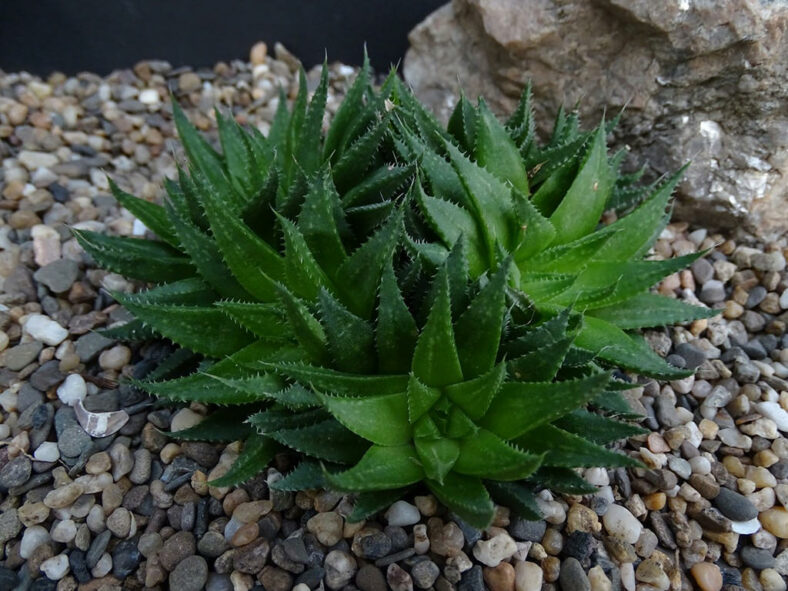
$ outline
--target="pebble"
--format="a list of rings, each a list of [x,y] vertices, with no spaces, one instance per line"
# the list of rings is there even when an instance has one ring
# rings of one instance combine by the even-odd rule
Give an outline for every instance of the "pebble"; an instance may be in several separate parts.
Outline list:
[[[722,487],[717,495],[713,500],[714,505],[721,511],[723,515],[734,521],[748,521],[758,516],[758,511],[748,499],[742,495],[724,487]]]
[[[66,544],[72,541],[76,537],[77,531],[77,524],[71,519],[67,519],[57,523],[51,530],[51,536],[53,541]]]
[[[745,564],[757,570],[761,570],[774,567],[775,563],[775,559],[771,551],[751,546],[745,546],[741,548],[740,555]]]
[[[66,575],[70,567],[68,557],[64,554],[59,554],[59,555],[49,558],[43,561],[40,566],[41,572],[49,579],[53,581],[58,581]]]
[[[55,321],[41,314],[31,314],[27,319],[24,325],[24,331],[34,339],[48,345],[53,346],[58,345],[66,339],[68,335],[68,331]]]
[[[45,441],[37,447],[33,455],[34,459],[43,462],[54,462],[58,460],[60,456],[57,444],[58,443]]]
[[[417,523],[421,520],[421,515],[417,507],[405,501],[401,500],[391,505],[384,515],[390,526],[409,526]]]
[[[31,557],[35,549],[42,545],[50,541],[50,536],[47,530],[43,527],[39,525],[35,525],[25,529],[21,541],[19,548],[19,554],[23,559],[27,559]]]
[[[355,574],[357,569],[357,564],[353,556],[346,552],[341,550],[333,550],[326,555],[324,565],[325,571],[325,583],[328,588],[334,590],[340,589],[349,583]]]
[[[781,539],[788,539],[788,511],[783,507],[774,507],[759,514],[758,517],[764,528],[768,532]]]
[[[47,287],[54,293],[58,294],[63,293],[69,290],[77,279],[79,272],[79,268],[77,263],[70,259],[58,259],[40,268],[34,273],[34,277],[38,282],[43,284]]]
[[[602,519],[605,528],[610,535],[616,536],[629,543],[634,544],[640,536],[642,531],[642,525],[629,510],[619,505],[614,504],[609,507]]]
[[[701,591],[720,591],[723,584],[723,579],[721,571],[717,565],[707,562],[699,562],[690,569],[691,574]]]
[[[65,380],[57,389],[57,396],[66,406],[73,406],[78,402],[84,400],[87,394],[87,385],[81,375],[77,374],[70,374]]]
[[[591,591],[590,582],[582,566],[578,560],[570,557],[563,561],[561,565],[559,579],[562,591]]]
[[[543,572],[541,567],[535,563],[523,561],[519,561],[515,563],[515,591],[540,591],[542,587],[543,576]]]
[[[440,568],[432,560],[425,560],[417,563],[413,566],[410,573],[415,586],[420,589],[430,589],[434,584],[440,574]]]
[[[8,489],[20,486],[24,484],[30,478],[32,470],[32,464],[28,458],[24,456],[19,456],[6,463],[0,470],[0,488]]]
[[[170,429],[174,432],[186,429],[196,425],[202,421],[204,417],[200,415],[188,408],[182,408],[173,415],[171,421]]]
[[[487,540],[481,540],[477,542],[473,549],[473,554],[476,559],[483,564],[489,567],[495,567],[501,562],[508,559],[518,551],[516,543],[508,533],[500,533]]]
[[[85,492],[84,488],[79,482],[73,482],[51,491],[44,497],[43,501],[46,506],[52,509],[61,509],[67,507],[76,501],[78,497]]]
[[[131,361],[131,350],[127,347],[123,345],[117,345],[102,352],[99,357],[99,364],[103,369],[116,370],[121,370]]]
[[[208,566],[206,560],[200,556],[193,555],[186,558],[180,562],[170,574],[168,580],[170,589],[181,591],[200,591],[206,584],[208,577]]]
[[[309,532],[315,535],[320,542],[326,546],[330,547],[341,541],[343,534],[343,519],[338,513],[334,512],[318,513],[308,520],[306,525]]]

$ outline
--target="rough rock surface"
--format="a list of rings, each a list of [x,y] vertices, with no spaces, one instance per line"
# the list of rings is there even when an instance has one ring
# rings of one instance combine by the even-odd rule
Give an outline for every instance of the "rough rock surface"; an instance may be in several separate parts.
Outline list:
[[[748,229],[769,237],[788,230],[788,34],[788,3],[763,0],[673,0],[662,2],[647,0],[455,0],[433,13],[411,32],[403,73],[418,94],[445,119],[453,106],[460,83],[471,98],[481,94],[501,113],[511,111],[527,79],[533,82],[539,125],[549,125],[559,105],[578,105],[586,124],[596,123],[605,109],[610,113],[627,106],[615,141],[631,146],[638,159],[632,165],[648,162],[652,178],[692,161],[680,190],[682,199],[677,208],[677,216],[706,225],[732,228],[744,223]]]

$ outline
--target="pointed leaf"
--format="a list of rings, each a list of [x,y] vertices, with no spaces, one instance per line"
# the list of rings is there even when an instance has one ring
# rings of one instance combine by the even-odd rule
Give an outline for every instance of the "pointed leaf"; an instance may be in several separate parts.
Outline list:
[[[477,162],[491,172],[500,179],[510,182],[519,191],[525,195],[529,194],[527,174],[519,151],[504,127],[497,119],[484,101],[480,98],[476,127],[475,155]]]
[[[541,462],[541,456],[525,452],[511,445],[485,429],[481,429],[476,433],[460,441],[460,454],[453,468],[457,473],[496,480],[509,481],[524,479],[531,475],[539,466]]]
[[[602,214],[613,184],[613,177],[607,159],[605,135],[606,135],[604,121],[599,128],[577,175],[563,199],[549,218],[557,232],[556,242],[560,244],[575,240],[589,233],[596,227]]]
[[[579,409],[557,420],[554,425],[564,430],[584,437],[595,443],[602,445],[633,436],[648,434],[648,431],[636,425],[608,418],[598,414]]]
[[[378,362],[379,370],[383,373],[404,373],[409,370],[418,334],[418,328],[402,296],[390,260],[384,267],[380,282],[376,332],[376,345],[378,353]]]
[[[592,316],[606,321],[622,329],[634,329],[667,325],[680,324],[703,318],[709,318],[716,315],[719,311],[704,307],[692,305],[680,300],[651,293],[642,293],[634,296],[613,306],[595,309],[587,312]]]
[[[325,407],[337,420],[350,430],[375,444],[384,446],[401,445],[409,442],[412,437],[412,430],[408,418],[408,395],[404,393],[372,396],[346,397],[319,395],[320,399]]]
[[[331,369],[299,363],[260,363],[263,367],[272,369],[282,376],[307,384],[320,391],[351,395],[373,395],[394,394],[406,391],[408,380],[408,375],[364,375],[340,372]]]
[[[517,438],[516,443],[525,449],[533,452],[545,454],[543,462],[545,466],[570,467],[592,467],[596,466],[613,467],[640,467],[641,463],[625,455],[613,451],[551,425],[543,425]]]
[[[369,323],[350,312],[330,294],[325,290],[321,290],[319,295],[320,313],[327,340],[328,349],[336,368],[341,371],[357,373],[374,373],[375,363],[374,332]]]
[[[312,253],[331,277],[346,259],[347,255],[341,238],[336,219],[337,211],[342,209],[339,206],[339,198],[328,171],[324,171],[312,184],[306,196],[298,218],[298,228],[302,233]]]
[[[262,339],[278,341],[291,338],[293,334],[285,322],[285,316],[281,307],[273,304],[231,301],[219,301],[214,305],[221,310],[241,326]]]
[[[337,463],[351,463],[357,461],[366,447],[365,441],[349,431],[334,419],[303,427],[272,432],[270,436],[282,444],[308,456]]]
[[[312,359],[318,362],[327,360],[328,356],[326,335],[320,323],[309,310],[304,301],[294,295],[283,285],[279,284],[277,288],[291,328],[297,340]]]
[[[414,423],[430,410],[441,396],[440,390],[428,387],[418,380],[415,376],[411,375],[408,382],[407,393],[407,403],[408,419],[410,423]]]
[[[223,476],[208,482],[209,486],[216,487],[225,487],[240,484],[250,479],[263,470],[273,457],[278,447],[274,441],[269,438],[254,434],[246,439],[241,453],[230,469]]]
[[[121,190],[116,183],[108,176],[108,180],[111,192],[118,202],[144,224],[147,228],[153,232],[161,239],[173,246],[178,247],[178,242],[170,221],[165,210],[162,206],[147,201],[129,194]]]
[[[609,373],[599,373],[580,379],[554,383],[508,382],[503,385],[494,399],[487,413],[479,424],[505,440],[511,440],[526,432],[559,418],[584,404],[602,391],[609,380]]]
[[[485,484],[493,498],[497,503],[510,508],[522,519],[536,521],[541,521],[543,517],[536,500],[536,495],[528,488],[522,484],[514,482],[508,482],[490,481]]]
[[[553,380],[561,367],[570,349],[573,339],[572,337],[566,337],[508,362],[509,373],[518,381],[535,382],[545,382]]]
[[[423,469],[427,478],[438,482],[443,483],[447,474],[452,470],[460,454],[460,446],[456,440],[447,438],[440,438],[436,439],[428,438],[415,438],[414,443],[419,458],[422,464]]]
[[[506,365],[503,361],[491,369],[487,373],[470,380],[447,386],[445,392],[449,399],[465,411],[471,419],[478,420],[487,412],[491,402],[501,386],[506,376]]]
[[[436,387],[443,386],[461,381],[463,377],[454,337],[454,332],[452,327],[451,306],[447,273],[443,266],[436,276],[435,281],[438,287],[435,302],[426,323],[419,336],[413,357],[412,368],[413,374],[426,385]]]
[[[323,471],[319,463],[315,461],[306,459],[301,461],[298,466],[287,474],[281,479],[274,482],[269,485],[271,489],[279,491],[288,491],[295,492],[300,491],[321,489],[325,487],[325,480],[323,476]]]
[[[294,223],[281,215],[276,215],[283,232],[285,245],[285,271],[288,289],[296,296],[310,300],[315,299],[320,289],[330,285],[330,281],[314,257],[300,231]]]
[[[333,474],[329,473],[325,474],[326,479],[332,488],[342,491],[374,491],[405,487],[418,482],[424,478],[424,474],[413,446],[409,445],[389,446],[384,447],[373,444],[366,452],[359,462],[351,468],[343,472]]]
[[[570,495],[579,495],[594,494],[598,492],[598,488],[585,480],[573,470],[569,468],[542,466],[537,472],[533,479],[545,487],[560,493]]]
[[[487,491],[480,479],[451,472],[446,477],[443,484],[430,479],[426,483],[429,488],[441,502],[471,526],[481,529],[486,528],[494,517],[495,509]]]
[[[361,493],[356,500],[351,515],[346,518],[349,523],[354,523],[362,521],[371,517],[389,507],[396,501],[403,497],[407,489],[395,489]]]
[[[245,416],[246,409],[235,407],[233,408],[225,408],[213,409],[210,414],[195,426],[170,433],[172,437],[186,441],[232,442],[247,437],[251,430],[248,424],[241,422]]]

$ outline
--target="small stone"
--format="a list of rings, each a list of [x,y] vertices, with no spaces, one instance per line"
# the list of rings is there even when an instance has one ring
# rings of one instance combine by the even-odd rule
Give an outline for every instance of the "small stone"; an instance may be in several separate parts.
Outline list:
[[[204,418],[203,416],[196,413],[188,408],[182,408],[173,415],[170,426],[172,432],[174,432],[186,429],[194,426],[200,423]]]
[[[701,301],[707,304],[712,304],[722,302],[726,297],[724,285],[721,281],[713,279],[703,284],[700,291],[699,298]]]
[[[134,465],[134,460],[128,446],[121,443],[114,443],[109,450],[109,455],[112,461],[112,474],[113,480],[118,481],[124,476],[130,473]]]
[[[388,566],[386,574],[386,579],[392,591],[413,591],[413,582],[411,576],[396,563],[393,563]]]
[[[123,579],[131,574],[138,566],[141,560],[141,555],[137,549],[135,540],[124,540],[116,545],[112,551],[113,575],[119,579]]]
[[[329,547],[333,546],[342,539],[343,529],[343,521],[341,516],[337,512],[318,513],[307,521],[307,528],[310,533],[314,534],[321,543]]]
[[[76,501],[77,498],[85,492],[83,486],[76,481],[51,491],[45,496],[43,501],[46,506],[52,509],[61,509],[67,507]]]
[[[722,487],[717,496],[713,499],[713,503],[725,516],[734,521],[747,521],[758,516],[758,511],[754,506],[746,497],[727,488]]]
[[[100,452],[92,455],[88,460],[85,466],[85,470],[88,474],[92,474],[94,475],[109,471],[111,468],[111,460],[109,454],[106,452]]]
[[[110,554],[105,552],[99,559],[96,564],[91,570],[91,574],[94,578],[99,579],[105,576],[111,572],[113,565],[112,558]]]
[[[249,574],[255,574],[261,570],[265,566],[270,550],[270,545],[267,540],[258,538],[258,539],[247,545],[236,550],[233,559],[233,567],[238,571]]]
[[[760,574],[759,579],[760,583],[763,588],[763,591],[785,591],[787,586],[786,582],[776,569],[764,569]]]
[[[199,553],[209,558],[216,558],[226,551],[228,547],[226,539],[221,533],[210,530],[200,538],[197,547]]]
[[[45,225],[41,224],[34,226],[31,230],[31,235],[33,242],[34,259],[37,265],[43,267],[59,259],[61,254],[60,235],[55,229]]]
[[[636,543],[642,531],[642,524],[625,508],[619,505],[614,504],[609,507],[603,518],[603,524],[610,535],[618,537],[631,544]]]
[[[145,533],[140,536],[138,543],[138,549],[144,558],[149,558],[155,555],[163,546],[163,541],[161,535],[157,532],[152,532],[148,533]],[[217,533],[215,532],[207,532],[210,533]]]
[[[692,566],[690,571],[695,581],[702,591],[720,591],[722,587],[723,581],[722,575],[718,566],[709,562],[699,562]]]
[[[117,345],[102,352],[99,357],[99,364],[103,369],[116,370],[121,370],[131,361],[131,350],[127,347],[123,345]]]
[[[757,570],[762,570],[768,568],[773,568],[775,564],[775,559],[771,551],[751,546],[745,546],[740,550],[740,555],[744,563],[748,566]]]
[[[72,541],[76,537],[77,531],[77,524],[71,519],[67,519],[57,523],[57,524],[51,531],[51,536],[53,541],[66,544]]]
[[[24,331],[34,339],[51,346],[57,346],[66,339],[69,332],[58,323],[46,316],[41,314],[31,314],[27,319],[24,325]]]
[[[772,534],[781,539],[788,539],[788,510],[782,507],[774,507],[761,513],[758,517],[764,528]]]
[[[107,518],[106,523],[107,528],[117,537],[122,539],[129,535],[131,528],[133,517],[129,511],[123,507],[119,507]]]
[[[0,488],[8,489],[20,486],[27,482],[31,475],[32,471],[32,465],[29,459],[24,456],[18,456],[3,466],[0,470]]]
[[[42,443],[36,449],[33,455],[34,459],[43,462],[54,462],[59,459],[60,455],[57,445],[57,443],[47,441]]]
[[[570,557],[565,560],[561,565],[559,579],[562,591],[590,591],[590,583],[586,574],[582,566],[578,560]]]
[[[203,557],[194,555],[188,557],[181,561],[169,575],[169,588],[174,590],[183,591],[200,591],[206,584],[208,577],[208,566],[206,561]]]
[[[515,562],[515,591],[540,591],[542,587],[543,575],[542,568],[538,565],[531,562]]]
[[[178,86],[180,91],[188,93],[198,90],[202,84],[201,80],[198,75],[193,72],[183,72],[178,79]]]
[[[510,533],[515,539],[519,540],[535,542],[540,542],[544,536],[547,526],[546,522],[542,520],[536,521],[530,521],[517,517],[512,520],[508,529]]]
[[[6,368],[13,371],[17,371],[21,370],[37,358],[43,347],[42,342],[27,342],[15,346],[5,350],[0,358],[0,365],[4,364]]]
[[[0,512],[0,546],[16,537],[22,529],[24,520],[20,519],[18,510],[10,508]],[[33,525],[40,523],[48,516],[48,509],[42,520],[36,521]],[[23,510],[20,507],[19,511]],[[24,524],[29,527],[27,523]]]
[[[481,540],[477,542],[473,549],[473,556],[480,562],[489,567],[495,567],[501,562],[511,557],[517,550],[517,546],[514,540],[506,533],[500,533],[487,540]]]
[[[29,527],[24,531],[19,548],[19,555],[24,559],[30,558],[36,548],[50,541],[50,536],[48,532],[44,527],[37,525]]]
[[[59,259],[50,263],[36,271],[33,276],[39,282],[45,285],[54,293],[59,294],[68,291],[76,281],[79,273],[79,267],[77,263],[70,259]]]
[[[87,394],[87,385],[81,375],[77,374],[70,374],[62,384],[57,388],[57,396],[66,406],[73,406],[79,401],[83,401]]]
[[[437,564],[436,564],[430,560],[424,560],[414,565],[411,570],[411,576],[416,587],[422,589],[430,589],[434,584],[440,574],[440,569]]]
[[[515,569],[510,563],[504,562],[493,568],[489,567],[484,567],[483,572],[484,580],[491,591],[515,591]]]
[[[405,501],[400,500],[394,503],[385,513],[385,517],[390,525],[395,526],[407,526],[415,524],[420,521],[421,515],[417,507]]]
[[[190,532],[185,532],[181,531],[176,533],[165,541],[159,555],[161,564],[166,570],[171,572],[179,562],[194,554],[196,550],[196,544],[194,535]]]
[[[41,563],[40,568],[41,572],[49,579],[53,581],[57,581],[63,578],[69,570],[69,562],[68,557],[64,554],[59,554],[59,555],[49,558]]]
[[[663,591],[666,591],[670,586],[670,579],[664,571],[662,565],[654,559],[649,559],[641,562],[636,569],[636,579],[641,582],[645,583]]]
[[[357,564],[353,556],[348,553],[341,550],[333,550],[326,555],[324,563],[325,573],[325,583],[328,588],[334,590],[340,589],[349,583],[352,579],[357,569]]]

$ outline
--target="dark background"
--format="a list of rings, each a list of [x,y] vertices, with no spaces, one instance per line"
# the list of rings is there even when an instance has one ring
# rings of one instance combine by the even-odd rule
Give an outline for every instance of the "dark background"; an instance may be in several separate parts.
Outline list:
[[[85,70],[105,75],[114,69],[129,67],[143,59],[165,59],[177,67],[183,65],[201,67],[238,58],[247,59],[250,46],[258,40],[266,41],[272,54],[274,42],[280,41],[308,67],[321,62],[327,50],[329,62],[360,63],[365,41],[375,69],[384,69],[401,59],[407,47],[407,32],[446,0],[63,0],[0,0],[0,69],[8,72],[24,70],[43,76],[57,70],[70,75]]]

